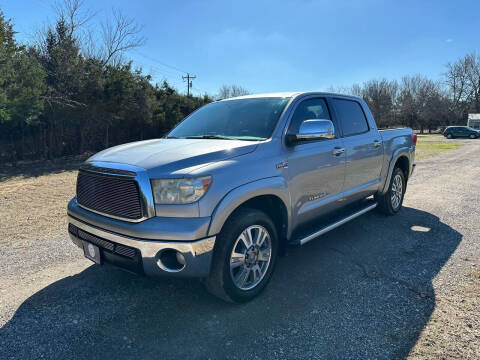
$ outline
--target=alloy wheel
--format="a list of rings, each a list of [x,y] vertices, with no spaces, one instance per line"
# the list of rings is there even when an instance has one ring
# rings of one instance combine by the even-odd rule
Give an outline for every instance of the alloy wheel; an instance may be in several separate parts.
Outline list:
[[[396,175],[393,180],[392,184],[391,193],[391,199],[392,209],[397,210],[400,205],[402,199],[403,193],[403,182],[402,178],[400,174],[396,174]]]
[[[272,253],[272,247],[270,235],[266,228],[260,225],[252,225],[245,229],[237,238],[233,247],[230,257],[230,274],[235,286],[242,290],[250,290],[256,287],[262,280],[267,272],[270,264]]]

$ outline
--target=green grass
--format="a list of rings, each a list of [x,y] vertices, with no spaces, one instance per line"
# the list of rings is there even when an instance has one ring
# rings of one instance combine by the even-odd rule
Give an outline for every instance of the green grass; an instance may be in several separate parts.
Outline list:
[[[472,272],[472,278],[477,279],[477,280],[480,279],[480,268],[477,269]]]
[[[445,142],[437,142],[433,141],[423,142],[419,140],[416,146],[416,153],[415,160],[420,161],[432,156],[449,150],[454,149],[461,145],[457,143]]]
[[[417,133],[417,137],[420,138],[444,138],[443,134],[437,134],[439,133],[431,134],[425,133],[423,134]]]

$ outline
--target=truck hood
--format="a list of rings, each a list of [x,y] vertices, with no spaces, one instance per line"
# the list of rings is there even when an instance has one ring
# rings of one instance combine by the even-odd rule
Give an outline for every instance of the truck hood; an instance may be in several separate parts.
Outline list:
[[[88,162],[96,161],[129,164],[148,170],[155,170],[156,173],[172,174],[177,173],[187,173],[200,166],[228,159],[249,153],[255,150],[257,143],[253,142],[237,140],[203,139],[154,139],[152,140],[140,141],[121,145],[106,149],[94,155],[88,159]]]

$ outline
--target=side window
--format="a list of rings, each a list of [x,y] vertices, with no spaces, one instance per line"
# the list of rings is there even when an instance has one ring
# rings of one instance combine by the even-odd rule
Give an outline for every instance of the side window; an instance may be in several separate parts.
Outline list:
[[[332,99],[341,124],[343,129],[344,136],[349,136],[363,133],[369,130],[368,123],[364,113],[359,103],[355,101],[340,99]]]
[[[331,119],[325,100],[320,98],[311,99],[305,100],[298,105],[293,115],[291,123],[289,132],[293,134],[297,134],[301,124],[304,120],[321,119],[331,120]]]

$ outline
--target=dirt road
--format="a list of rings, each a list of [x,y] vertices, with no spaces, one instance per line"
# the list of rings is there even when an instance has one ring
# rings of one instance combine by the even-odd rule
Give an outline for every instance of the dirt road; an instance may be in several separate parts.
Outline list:
[[[69,173],[9,182],[0,187],[0,224],[1,228],[0,257],[0,359],[72,358],[81,359],[111,358],[192,359],[250,359],[313,358],[326,359],[443,358],[480,359],[480,140],[462,140],[463,146],[420,162],[409,184],[403,210],[396,217],[384,217],[373,211],[299,248],[291,248],[279,262],[271,283],[258,299],[243,305],[226,304],[210,296],[197,281],[150,280],[110,267],[93,266],[67,238],[63,219],[64,200],[73,195],[74,175]],[[50,225],[36,215],[43,199],[52,219]],[[16,205],[19,224],[13,224],[12,210]],[[31,221],[43,224],[34,228],[36,232],[19,229],[32,229]]]

